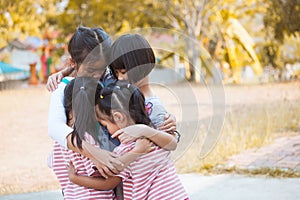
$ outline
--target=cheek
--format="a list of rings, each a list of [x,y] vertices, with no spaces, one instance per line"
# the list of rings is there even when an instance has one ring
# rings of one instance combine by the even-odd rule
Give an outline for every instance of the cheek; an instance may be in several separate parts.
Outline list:
[[[118,129],[119,131],[119,127],[118,126],[114,124],[110,124],[109,127],[108,127],[111,134],[115,133]]]
[[[128,80],[128,75],[126,74],[128,73],[124,74],[124,79],[127,80]]]

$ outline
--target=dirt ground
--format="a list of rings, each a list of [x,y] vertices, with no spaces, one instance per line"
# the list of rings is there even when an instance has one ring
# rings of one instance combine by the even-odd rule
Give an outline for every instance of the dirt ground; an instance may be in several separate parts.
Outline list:
[[[52,189],[56,189],[59,187],[55,177],[51,170],[47,166],[47,157],[51,150],[53,142],[47,132],[47,116],[50,97],[50,93],[46,90],[44,85],[34,86],[29,86],[25,85],[21,88],[10,90],[0,91],[0,160],[0,195],[12,193],[19,193]],[[300,81],[296,82],[248,86],[224,86],[226,106],[250,104],[273,101],[300,101]],[[203,104],[210,102],[209,93],[205,86],[192,85],[190,86],[195,92],[195,98]],[[161,97],[167,109],[176,114],[176,108],[174,108],[174,102],[170,101],[168,96],[163,89],[157,88],[156,94]],[[169,89],[178,89],[184,93],[185,89],[182,85],[171,85]]]

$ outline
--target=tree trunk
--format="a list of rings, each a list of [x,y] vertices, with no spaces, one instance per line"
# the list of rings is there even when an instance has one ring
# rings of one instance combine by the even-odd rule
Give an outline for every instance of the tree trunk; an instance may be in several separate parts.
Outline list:
[[[200,52],[198,44],[195,36],[191,36],[188,38],[187,45],[188,51],[189,68],[190,76],[189,81],[195,81],[199,82],[200,81],[201,67],[200,56]],[[200,77],[197,77],[198,76]]]

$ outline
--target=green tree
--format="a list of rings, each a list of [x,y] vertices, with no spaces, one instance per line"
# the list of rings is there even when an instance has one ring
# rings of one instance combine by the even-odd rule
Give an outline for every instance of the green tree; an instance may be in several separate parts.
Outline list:
[[[195,80],[195,67],[201,67],[201,63],[206,70],[208,75],[212,75],[211,71],[213,65],[212,58],[217,59],[224,59],[230,54],[230,58],[229,62],[234,69],[240,69],[235,71],[239,73],[244,60],[251,60],[255,71],[261,73],[261,67],[254,50],[254,45],[251,36],[237,19],[255,15],[258,8],[255,0],[240,1],[230,0],[219,1],[215,0],[194,1],[182,0],[166,0],[162,1],[138,0],[125,0],[121,2],[116,0],[75,0],[69,1],[63,12],[56,18],[56,24],[63,29],[66,34],[74,31],[75,27],[80,25],[89,26],[101,26],[108,32],[113,35],[122,31],[145,26],[169,28],[185,34],[189,38],[181,48],[188,58],[190,65],[189,69],[191,76],[191,80]],[[217,56],[221,47],[230,44],[234,44],[234,51],[223,48],[226,53]],[[207,47],[206,41],[217,44],[214,48]],[[209,54],[207,51],[204,47],[208,48]],[[243,39],[243,35],[247,38]]]
[[[28,35],[41,36],[42,34],[41,29],[47,25],[47,16],[50,11],[56,8],[55,3],[54,5],[54,0],[45,1],[41,0],[28,0],[12,1],[0,0],[0,32],[1,36],[0,41],[0,48],[6,45],[10,41],[16,38],[23,38]]]
[[[288,1],[280,0],[274,0],[270,1],[266,1],[264,2],[267,7],[266,13],[264,17],[264,23],[266,28],[265,37],[267,42],[263,45],[263,49],[262,53],[264,62],[276,68],[281,68],[286,61],[284,57],[282,57],[282,53],[281,49],[282,45],[286,42],[285,39],[292,36],[296,38],[300,36],[300,0],[286,0]]]
[[[125,29],[130,29],[138,27],[151,26],[157,26],[154,20],[148,16],[142,11],[147,5],[143,4],[143,6],[139,5],[140,0],[139,1],[129,0],[120,1],[116,0],[72,0],[74,1],[69,1],[67,5],[61,13],[54,19],[57,26],[61,28],[66,35],[73,32],[77,26],[101,27],[105,30],[112,35],[116,34],[121,31]]]
[[[185,33],[189,38],[185,45],[185,52],[187,52],[190,65],[189,69],[191,76],[191,80],[195,80],[195,67],[199,67],[202,64],[210,76],[211,74],[213,62],[210,61],[211,57],[221,59],[229,56],[229,62],[236,73],[240,73],[244,57],[251,61],[254,71],[259,75],[262,71],[261,66],[254,49],[254,44],[250,35],[243,26],[237,19],[243,18],[248,15],[255,15],[257,10],[256,0],[239,1],[229,0],[220,1],[214,0],[195,1],[179,0],[167,0],[163,1],[153,1],[153,8],[162,12],[157,19],[164,22],[174,29]],[[222,58],[216,54],[222,45],[226,47]],[[207,41],[216,45],[212,48],[207,46]],[[211,56],[206,52],[204,46],[206,46]],[[146,11],[151,14],[150,10]]]
[[[283,42],[284,36],[285,34],[289,36],[291,35],[295,35],[300,32],[300,0],[273,0],[267,2],[268,6],[267,12],[264,18],[264,22],[269,31],[268,34],[270,34],[277,40],[281,42]]]

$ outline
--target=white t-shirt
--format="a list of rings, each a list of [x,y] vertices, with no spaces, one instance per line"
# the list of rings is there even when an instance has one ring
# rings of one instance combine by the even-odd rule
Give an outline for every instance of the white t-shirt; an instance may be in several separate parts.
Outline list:
[[[64,98],[64,90],[69,81],[70,81],[74,78],[72,77],[65,77],[66,82],[63,80],[59,85],[58,83],[58,88],[54,91],[52,92],[51,97],[48,115],[48,133],[50,137],[64,147],[67,148],[67,137],[73,130],[72,128],[67,125],[67,119],[65,113],[65,109],[63,104]]]

